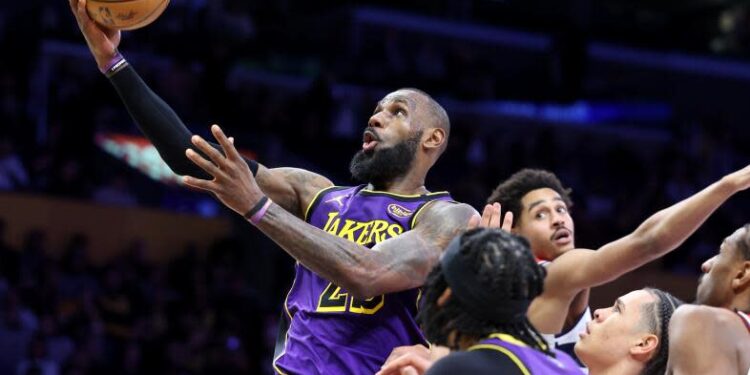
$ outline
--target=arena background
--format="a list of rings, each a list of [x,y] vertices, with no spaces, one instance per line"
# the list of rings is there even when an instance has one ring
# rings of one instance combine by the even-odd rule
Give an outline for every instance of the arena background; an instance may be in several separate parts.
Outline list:
[[[429,1],[317,1],[173,0],[161,18],[145,29],[124,33],[121,50],[155,90],[171,104],[194,131],[206,135],[209,124],[220,123],[242,149],[269,166],[296,166],[318,171],[340,184],[349,184],[348,162],[361,143],[361,133],[378,98],[397,87],[414,86],[432,93],[447,109],[454,125],[449,149],[428,178],[428,189],[451,191],[456,199],[480,207],[496,183],[524,166],[552,169],[573,192],[578,247],[595,248],[630,232],[651,213],[687,196],[748,162],[750,71],[750,13],[744,2],[727,0]],[[0,4],[0,257],[0,374],[270,374],[270,358],[281,304],[292,277],[292,260],[257,231],[205,195],[177,186],[154,152],[143,141],[106,79],[97,71],[65,1],[27,0]],[[692,301],[701,262],[713,254],[724,237],[749,220],[750,192],[732,198],[681,249],[609,286],[593,290],[592,306],[606,306],[621,292],[649,285],[666,289]]]

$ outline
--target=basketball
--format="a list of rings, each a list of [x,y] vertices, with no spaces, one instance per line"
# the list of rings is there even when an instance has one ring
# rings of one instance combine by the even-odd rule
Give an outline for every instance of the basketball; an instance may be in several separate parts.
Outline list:
[[[88,0],[86,4],[87,11],[90,17],[97,23],[108,28],[126,30],[131,30],[143,27],[151,23],[159,17],[168,5],[169,0]]]

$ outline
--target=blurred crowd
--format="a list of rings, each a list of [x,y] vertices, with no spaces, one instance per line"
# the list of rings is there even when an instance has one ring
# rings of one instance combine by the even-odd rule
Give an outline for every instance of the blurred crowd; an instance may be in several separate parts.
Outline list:
[[[44,231],[29,232],[20,250],[12,248],[4,241],[5,222],[0,224],[0,334],[0,373],[7,374],[164,374],[220,374],[260,373],[270,362],[274,333],[276,309],[264,304],[258,294],[247,282],[246,270],[241,267],[244,250],[234,239],[220,239],[205,252],[189,247],[180,256],[165,264],[153,264],[144,260],[146,249],[142,242],[135,240],[124,248],[121,256],[101,265],[94,265],[89,257],[93,250],[84,234],[72,234],[59,258],[51,258]]]
[[[387,27],[353,27],[341,10],[285,2],[259,3],[236,0],[172,0],[166,14],[152,26],[125,35],[121,49],[153,89],[172,106],[193,131],[205,135],[209,124],[218,123],[237,139],[237,144],[256,153],[260,161],[269,166],[291,165],[318,171],[340,184],[349,184],[348,161],[361,144],[361,132],[378,98],[389,90],[405,86],[421,87],[441,100],[469,101],[502,99],[563,100],[592,95],[580,81],[581,70],[565,68],[583,62],[552,52],[530,60],[519,70],[504,70],[502,50],[405,32]],[[283,281],[259,285],[246,275],[259,269],[255,262],[237,261],[247,256],[246,242],[222,238],[210,249],[187,249],[169,264],[155,265],[142,260],[146,249],[136,240],[116,259],[101,267],[90,264],[87,237],[73,234],[60,259],[50,257],[43,232],[31,232],[20,250],[0,243],[0,374],[142,374],[267,373],[277,314],[286,289]],[[450,147],[427,181],[431,190],[450,190],[455,198],[479,208],[496,184],[523,166],[552,169],[573,192],[578,246],[594,248],[631,231],[650,214],[689,195],[750,161],[747,146],[748,132],[718,115],[695,116],[693,112],[678,109],[671,120],[659,125],[661,138],[625,130],[614,134],[560,124],[492,123],[499,120],[454,113]],[[0,5],[0,40],[8,54],[0,63],[0,191],[33,193],[126,206],[145,206],[190,211],[203,196],[151,180],[98,149],[93,141],[97,132],[139,133],[91,57],[79,53],[84,44],[65,2],[30,1]],[[694,274],[730,229],[747,221],[748,197],[738,196],[718,212],[695,237],[659,264],[667,271]],[[279,250],[268,252],[272,267],[264,272],[282,280],[291,280],[291,262]],[[63,42],[73,52],[51,53],[41,47],[50,42]],[[357,87],[356,96],[336,91],[349,86]],[[273,77],[302,77],[293,82]],[[254,79],[254,72],[263,72],[262,79]]]

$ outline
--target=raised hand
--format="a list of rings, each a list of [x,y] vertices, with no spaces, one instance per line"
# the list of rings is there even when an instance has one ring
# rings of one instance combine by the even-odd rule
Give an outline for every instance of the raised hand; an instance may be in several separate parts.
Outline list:
[[[109,29],[97,24],[91,19],[86,10],[86,0],[68,0],[71,9],[77,21],[79,27],[86,41],[89,48],[95,59],[100,71],[105,70],[112,60],[116,57],[118,48],[121,38],[121,33],[119,30]]]
[[[415,345],[411,346],[405,346],[394,348],[385,363],[375,375],[419,375],[424,374],[434,361],[431,357],[430,349],[422,345]]]
[[[723,178],[731,181],[736,190],[737,191],[741,191],[746,189],[750,187],[750,166],[746,166],[745,168],[741,169],[730,174]]]
[[[190,176],[183,176],[183,182],[187,185],[213,193],[222,203],[239,214],[244,215],[263,197],[263,193],[257,184],[255,178],[244,160],[234,146],[232,141],[224,133],[218,125],[212,125],[211,130],[215,138],[221,146],[223,154],[217,150],[201,137],[196,135],[191,138],[192,143],[211,160],[205,159],[202,155],[191,149],[186,149],[186,156],[194,163],[214,178],[210,181]]]
[[[502,226],[501,223],[501,205],[498,203],[493,203],[485,206],[481,217],[475,216],[471,218],[468,225],[468,229],[472,229],[477,227],[501,229],[511,233],[513,221],[513,213],[509,211],[506,214],[502,219]]]

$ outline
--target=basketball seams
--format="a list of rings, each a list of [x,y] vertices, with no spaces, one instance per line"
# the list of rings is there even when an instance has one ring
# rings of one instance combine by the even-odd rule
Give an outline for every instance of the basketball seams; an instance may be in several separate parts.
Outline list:
[[[87,9],[92,18],[98,19],[92,15],[96,14],[96,9],[100,7],[106,7],[112,15],[113,24],[104,24],[105,27],[113,28],[123,30],[131,30],[143,27],[153,22],[161,15],[168,5],[169,0],[163,0],[156,2],[152,2],[141,0],[89,0],[87,4]],[[132,19],[128,21],[120,20],[114,14],[123,14],[133,10],[135,7],[139,13],[143,13],[143,16]]]

